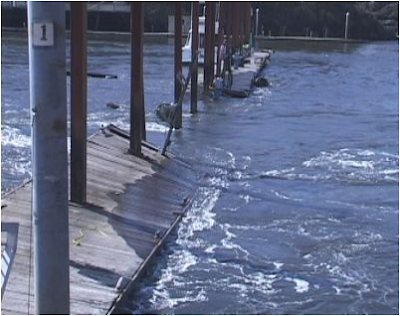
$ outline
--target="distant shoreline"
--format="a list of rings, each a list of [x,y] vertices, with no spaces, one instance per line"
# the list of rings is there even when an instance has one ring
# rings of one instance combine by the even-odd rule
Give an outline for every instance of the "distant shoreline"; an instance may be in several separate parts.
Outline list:
[[[124,40],[129,40],[131,36],[131,32],[125,32],[103,31],[94,31],[88,30],[87,33],[89,39],[105,38],[110,38]],[[145,38],[154,39],[174,39],[174,33],[166,32],[145,32],[144,35]],[[1,36],[7,35],[18,34],[27,36],[27,28],[7,27],[1,27]],[[181,39],[186,39],[187,34],[183,34]],[[67,30],[67,37],[69,37],[71,31]]]
[[[316,37],[294,36],[267,36],[259,35],[254,38],[258,41],[265,41],[269,42],[278,41],[291,41],[312,42],[322,42],[343,43],[366,43],[371,42],[367,40],[349,39],[333,37]]]

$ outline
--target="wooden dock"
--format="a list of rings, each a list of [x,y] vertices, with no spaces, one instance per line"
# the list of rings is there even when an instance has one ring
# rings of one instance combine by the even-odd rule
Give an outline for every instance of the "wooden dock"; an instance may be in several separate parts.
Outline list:
[[[261,68],[264,67],[264,62],[265,64],[267,58],[270,58],[271,51],[267,50],[262,51],[254,52],[251,57],[247,58],[247,62],[242,66],[235,69],[232,66],[232,81],[231,94],[229,91],[225,91],[225,96],[238,97],[240,98],[249,96],[254,87],[252,85],[252,81],[255,76],[260,73]],[[199,68],[198,81],[200,87],[203,87],[204,79],[203,68]]]
[[[192,168],[173,158],[165,158],[149,144],[142,143],[143,158],[139,158],[127,153],[129,145],[128,135],[114,127],[107,127],[88,139],[87,148],[88,170],[87,205],[69,204],[70,260],[70,314],[109,314],[117,311],[160,248],[167,237],[181,219],[191,202],[196,180]],[[31,196],[32,187],[30,181],[5,196],[2,200],[2,222],[15,222],[19,224],[19,235],[16,255],[2,303],[2,314],[34,314],[34,283],[33,266]]]
[[[233,80],[231,90],[234,91],[244,91],[250,93],[253,88],[252,84],[252,80],[259,74],[266,65],[267,59],[270,58],[270,51],[260,51],[252,54],[252,56],[248,59],[248,63],[244,63],[243,67],[238,67],[238,69],[233,69]]]

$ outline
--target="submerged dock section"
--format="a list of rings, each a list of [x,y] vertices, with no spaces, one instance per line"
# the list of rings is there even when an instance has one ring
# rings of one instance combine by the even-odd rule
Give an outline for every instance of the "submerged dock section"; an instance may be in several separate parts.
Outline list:
[[[69,203],[70,275],[70,314],[108,314],[118,308],[137,279],[145,271],[148,262],[152,259],[167,237],[184,214],[190,202],[194,190],[195,178],[191,168],[183,163],[163,156],[149,144],[143,142],[142,147],[143,157],[139,158],[126,152],[129,147],[129,136],[113,126],[102,130],[90,138],[87,143],[88,163],[87,204]],[[2,222],[15,222],[19,224],[19,236],[17,252],[2,303],[2,314],[28,314],[34,312],[33,262],[31,198],[31,181],[3,197]]]

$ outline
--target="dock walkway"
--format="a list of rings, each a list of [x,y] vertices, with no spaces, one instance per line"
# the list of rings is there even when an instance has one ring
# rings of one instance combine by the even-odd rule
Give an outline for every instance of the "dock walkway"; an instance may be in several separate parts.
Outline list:
[[[247,58],[247,62],[242,66],[234,69],[232,65],[232,84],[231,91],[224,91],[227,96],[243,98],[241,97],[248,97],[253,88],[252,83],[254,76],[258,74],[266,59],[270,57],[271,51],[267,50],[259,51],[253,53],[251,57]],[[204,87],[204,77],[203,68],[199,67],[198,79],[198,83],[200,87]],[[186,76],[187,71],[186,69],[185,74]]]
[[[231,90],[234,91],[243,91],[250,92],[252,89],[252,81],[254,77],[261,71],[264,66],[266,59],[270,57],[270,52],[266,51],[261,51],[257,52],[254,52],[250,58],[248,58],[248,63],[245,63],[243,67],[238,67],[238,69],[233,69],[233,80]]]
[[[70,314],[107,314],[116,311],[127,297],[129,291],[144,271],[167,237],[182,217],[190,204],[196,181],[194,173],[190,167],[179,161],[161,156],[159,152],[146,143],[142,144],[143,159],[127,153],[129,142],[128,136],[122,131],[114,127],[107,127],[89,138],[87,144],[88,164],[87,205],[69,204],[70,258]],[[5,196],[2,200],[2,222],[15,222],[19,224],[19,232],[17,252],[2,303],[2,314],[34,314],[34,305],[33,254],[31,232],[32,227],[31,202],[32,185],[30,181]]]

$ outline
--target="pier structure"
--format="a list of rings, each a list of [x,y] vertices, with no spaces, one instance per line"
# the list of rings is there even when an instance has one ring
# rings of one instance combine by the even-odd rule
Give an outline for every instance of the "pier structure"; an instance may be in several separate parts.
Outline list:
[[[146,141],[143,69],[143,2],[131,2],[131,76],[130,131],[124,131],[112,125],[103,128],[93,136],[87,137],[87,2],[71,2],[71,152],[67,153],[66,74],[65,39],[65,3],[29,2],[29,39],[32,124],[33,179],[5,195],[2,200],[2,222],[19,226],[17,248],[2,301],[2,314],[106,314],[119,313],[139,279],[145,275],[147,270],[168,237],[190,206],[196,186],[196,178],[192,167],[180,161],[169,152],[162,156],[160,150]],[[185,84],[191,79],[191,113],[197,112],[197,89],[202,83],[207,89],[215,77],[215,64],[214,49],[219,37],[215,33],[216,18],[230,38],[233,50],[240,51],[244,43],[250,39],[250,5],[244,2],[223,2],[217,15],[215,2],[206,2],[206,21],[208,32],[205,41],[207,70],[202,77],[195,62]],[[231,91],[251,91],[253,77],[266,65],[268,53],[259,53],[232,72],[234,78]],[[182,77],[180,17],[181,3],[176,2],[176,19],[174,80]],[[192,58],[196,58],[199,45],[199,2],[193,2],[192,18],[193,37]],[[182,80],[176,80],[175,92],[180,90],[179,102],[183,102]],[[51,57],[57,58],[56,66],[43,66],[54,61]],[[182,123],[182,110],[178,118]]]

